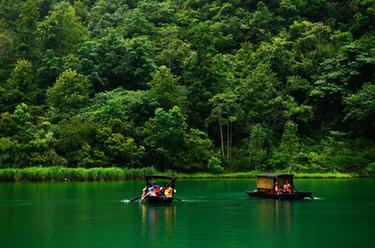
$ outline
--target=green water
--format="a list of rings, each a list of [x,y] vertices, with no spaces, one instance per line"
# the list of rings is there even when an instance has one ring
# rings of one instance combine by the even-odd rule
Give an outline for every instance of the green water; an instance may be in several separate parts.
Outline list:
[[[365,179],[357,180],[295,180],[298,188],[313,192],[318,199],[299,201],[282,201],[250,199],[244,191],[255,187],[255,180],[189,180],[177,181],[177,195],[184,201],[174,203],[170,206],[153,207],[124,201],[137,195],[144,182],[136,181],[101,183],[39,183],[0,184],[0,247],[341,247],[375,247],[375,181]]]

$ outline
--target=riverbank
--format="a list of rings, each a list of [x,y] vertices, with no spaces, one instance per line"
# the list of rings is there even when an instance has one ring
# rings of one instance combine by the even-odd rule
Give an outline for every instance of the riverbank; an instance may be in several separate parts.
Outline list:
[[[138,168],[88,168],[90,169],[81,168],[49,167],[32,167],[28,168],[10,168],[0,169],[0,182],[33,182],[56,181],[115,181],[131,179],[139,179],[146,175],[162,175],[175,176],[181,179],[203,179],[226,178],[255,178],[258,173],[263,173],[259,171],[239,172],[214,174],[212,173],[177,173],[170,171],[164,173],[157,171],[154,167]],[[341,173],[337,172],[321,173],[304,173],[294,172],[295,178],[324,178],[347,179],[365,177],[357,173]]]

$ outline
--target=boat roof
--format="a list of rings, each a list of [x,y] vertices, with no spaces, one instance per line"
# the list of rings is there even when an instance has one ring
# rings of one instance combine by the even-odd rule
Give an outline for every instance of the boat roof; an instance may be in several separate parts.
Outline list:
[[[263,174],[258,174],[257,177],[265,177],[269,178],[284,177],[293,177],[293,174],[280,174],[270,173],[267,173]]]
[[[169,176],[153,175],[146,175],[145,177],[146,181],[148,179],[154,178],[155,179],[167,179],[174,180],[177,178],[173,176]]]

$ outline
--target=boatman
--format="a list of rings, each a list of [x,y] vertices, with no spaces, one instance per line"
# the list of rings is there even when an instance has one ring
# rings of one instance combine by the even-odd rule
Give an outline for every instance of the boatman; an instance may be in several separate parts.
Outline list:
[[[283,191],[286,193],[292,193],[292,187],[289,182],[288,180],[285,180],[283,188]]]
[[[275,190],[274,188],[275,194],[279,194],[279,188],[277,180],[275,183]]]

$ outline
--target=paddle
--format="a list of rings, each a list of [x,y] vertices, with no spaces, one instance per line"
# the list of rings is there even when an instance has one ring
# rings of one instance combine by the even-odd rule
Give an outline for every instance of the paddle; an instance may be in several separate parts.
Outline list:
[[[183,201],[181,199],[175,196],[173,197],[179,201]]]
[[[133,202],[139,199],[140,198],[142,197],[140,196],[138,196],[129,201],[132,202]]]
[[[145,198],[140,198],[138,202],[138,204],[141,204]]]

